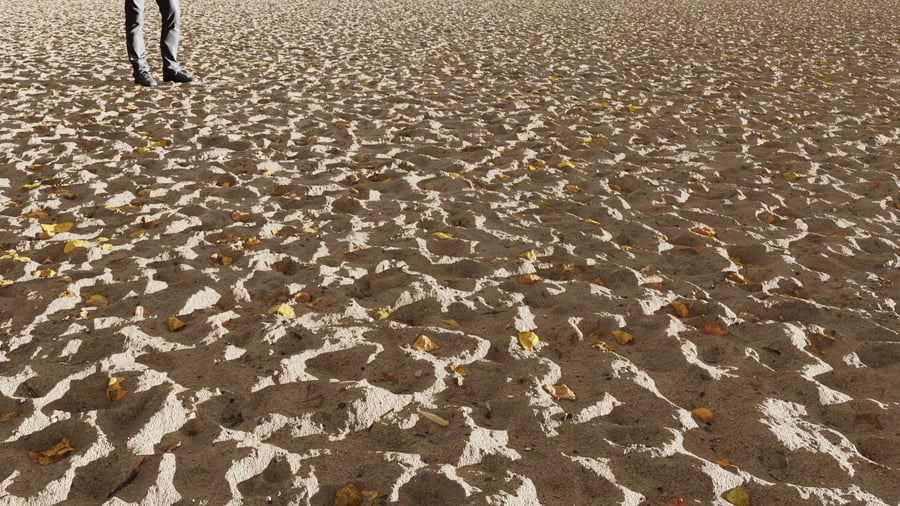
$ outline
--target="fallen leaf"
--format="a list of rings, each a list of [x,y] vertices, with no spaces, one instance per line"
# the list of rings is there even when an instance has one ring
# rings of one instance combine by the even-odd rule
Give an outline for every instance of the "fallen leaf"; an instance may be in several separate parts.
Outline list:
[[[50,464],[54,461],[68,453],[74,451],[70,444],[69,438],[63,437],[57,444],[50,448],[39,453],[34,451],[29,451],[28,454],[29,458],[34,462],[45,466]]]
[[[41,209],[35,209],[31,211],[22,215],[22,218],[33,219],[40,219],[45,218],[49,215],[47,212]]]
[[[452,371],[457,374],[463,377],[467,377],[468,375],[467,371],[461,366],[454,364],[453,364],[449,366]]]
[[[567,184],[563,186],[565,190],[571,193],[579,193],[583,191],[582,188],[577,185],[571,184]]]
[[[624,190],[623,189],[620,185],[613,183],[608,183],[608,187],[612,190],[617,192],[621,192]]]
[[[576,168],[576,166],[573,162],[569,161],[562,161],[557,164],[557,169],[558,169],[562,170],[567,168],[572,169]]]
[[[100,294],[94,294],[85,299],[85,304],[90,307],[98,308],[107,306],[109,302],[107,297]]]
[[[539,342],[539,338],[537,334],[531,331],[521,331],[521,329],[518,333],[518,340],[522,347],[526,350],[533,350]]]
[[[531,284],[541,280],[540,276],[533,274],[525,274],[518,278],[519,283],[524,284]]]
[[[870,413],[868,414],[864,414],[858,415],[856,420],[857,424],[867,424],[872,426],[878,430],[882,430],[883,427],[878,418],[879,415],[874,413]]]
[[[527,251],[520,254],[519,257],[528,260],[537,260],[537,253],[532,249]]]
[[[708,335],[721,336],[727,335],[730,332],[726,329],[723,329],[719,324],[711,322],[705,322],[703,325],[703,332]]]
[[[333,502],[334,506],[361,506],[363,502],[362,491],[358,486],[353,483],[348,483],[339,489],[335,494]]]
[[[453,327],[457,327],[460,325],[459,324],[456,320],[452,319],[443,319],[445,320],[441,320],[443,324]]]
[[[412,345],[413,350],[429,352],[436,350],[441,347],[431,339],[424,335],[420,335]]]
[[[562,400],[560,399],[576,401],[576,396],[572,390],[568,386],[564,384],[551,385],[547,384],[549,385],[544,385],[544,389],[556,400]]]
[[[701,407],[699,408],[695,408],[691,410],[692,414],[696,417],[703,422],[708,423],[712,421],[714,417],[712,412],[706,408]]]
[[[167,318],[167,327],[170,332],[174,332],[179,330],[185,327],[185,323],[176,317],[172,316]]]
[[[716,239],[717,237],[716,233],[713,229],[706,227],[696,227],[689,229],[693,232],[697,234],[702,235],[706,237]]]
[[[782,174],[782,175],[785,180],[789,182],[794,182],[806,176],[792,171],[787,171]]]
[[[590,345],[592,348],[599,349],[603,351],[613,352],[617,350],[617,348],[615,345],[603,342],[597,342]]]
[[[49,269],[41,269],[34,271],[34,275],[40,278],[47,278],[54,277],[57,273],[55,270],[51,269],[47,268]]]
[[[86,248],[87,244],[84,240],[68,240],[65,244],[63,250],[65,254],[69,254],[76,249],[81,248]]]
[[[750,498],[748,492],[744,488],[740,487],[736,487],[727,491],[724,496],[725,500],[732,504],[736,506],[750,506]]]
[[[632,342],[634,338],[632,334],[629,333],[622,330],[617,329],[612,331],[613,336],[620,345],[624,345]]]
[[[278,304],[268,309],[268,314],[277,314],[285,318],[293,318],[296,316],[294,311],[292,307],[286,304]]]
[[[677,315],[681,318],[687,318],[689,315],[689,311],[687,307],[684,303],[677,301],[672,301],[668,302],[675,310]]]
[[[436,424],[441,426],[446,427],[450,425],[449,421],[433,413],[419,409],[417,409],[417,413],[424,418]]]
[[[4,279],[0,279],[0,288],[6,288],[14,285],[16,283],[12,280]]]
[[[250,220],[251,214],[247,212],[235,211],[231,215],[233,222],[246,222]]]
[[[150,142],[150,146],[153,147],[165,147],[169,144],[168,140],[164,139],[160,139],[160,140]]]
[[[119,377],[110,377],[108,380],[108,385],[106,390],[106,394],[107,398],[114,402],[120,400],[127,392],[126,390],[122,389],[121,384],[125,378]]]
[[[374,312],[374,316],[375,320],[380,321],[387,320],[390,316],[390,311],[386,309],[379,309]]]
[[[18,416],[18,412],[16,410],[8,412],[2,416],[0,416],[0,423],[5,423]]]
[[[449,239],[453,237],[453,234],[442,232],[437,232],[433,234],[434,237],[440,240],[445,240]]]
[[[43,231],[50,235],[67,232],[73,228],[74,223],[70,222],[60,222],[62,223],[50,224],[42,224],[40,225]]]

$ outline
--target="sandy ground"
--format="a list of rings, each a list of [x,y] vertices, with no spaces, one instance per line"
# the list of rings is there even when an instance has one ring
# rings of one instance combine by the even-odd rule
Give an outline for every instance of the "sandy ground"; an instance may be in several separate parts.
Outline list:
[[[498,0],[287,1],[184,0],[182,62],[203,84],[136,89],[124,53],[120,3],[97,0],[0,0],[0,501],[4,504],[332,504],[341,487],[338,504],[748,504],[900,504],[900,244],[900,4],[896,1],[574,1]],[[147,45],[154,48],[159,16],[148,1]]]

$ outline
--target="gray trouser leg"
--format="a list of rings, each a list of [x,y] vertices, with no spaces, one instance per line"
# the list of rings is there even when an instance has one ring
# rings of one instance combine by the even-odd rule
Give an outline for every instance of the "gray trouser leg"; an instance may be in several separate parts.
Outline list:
[[[149,71],[145,46],[143,36],[144,8],[144,0],[125,0],[125,21],[126,41],[128,57],[133,67],[134,74],[144,71]]]
[[[161,14],[162,22],[160,41],[160,49],[163,61],[163,72],[167,74],[176,72],[180,69],[177,59],[180,30],[180,9],[178,0],[156,0]],[[125,0],[125,16],[126,42],[129,60],[132,65],[135,74],[142,71],[149,71],[143,33],[145,0]]]
[[[180,69],[177,59],[180,30],[180,9],[178,0],[156,0],[160,10],[162,21],[162,25],[160,41],[160,48],[163,61],[163,70],[164,74],[170,74],[179,71]]]

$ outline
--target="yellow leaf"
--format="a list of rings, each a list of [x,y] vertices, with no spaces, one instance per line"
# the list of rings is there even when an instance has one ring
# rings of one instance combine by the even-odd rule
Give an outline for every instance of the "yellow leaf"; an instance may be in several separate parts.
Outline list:
[[[677,301],[670,301],[669,303],[675,310],[677,315],[682,318],[687,318],[689,315],[689,311],[687,307],[684,303]]]
[[[526,251],[520,254],[519,257],[528,260],[537,260],[537,254],[534,249]]]
[[[174,332],[179,330],[185,327],[185,323],[176,317],[171,316],[167,318],[167,327],[170,332]]]
[[[16,283],[12,280],[4,279],[0,279],[0,288],[4,288],[9,287],[14,285]]]
[[[143,146],[135,148],[134,152],[138,154],[144,154],[150,151],[151,149],[150,147],[146,146]]]
[[[550,81],[555,82],[560,80],[561,78],[561,76],[556,74],[554,74],[549,77],[549,79]]]
[[[305,229],[304,227],[304,232],[308,233],[313,234],[317,233],[319,231],[314,227],[306,227]]]
[[[598,342],[593,344],[592,342],[591,347],[599,350],[613,352],[617,350],[617,348],[615,345],[603,342]]]
[[[360,487],[353,483],[349,483],[338,489],[335,494],[333,502],[334,506],[361,506],[364,501]]]
[[[87,243],[82,240],[69,240],[65,243],[63,251],[66,255],[78,248],[87,248]]]
[[[30,258],[26,256],[20,255],[16,252],[12,252],[4,255],[0,258],[6,259],[10,259],[24,263],[32,262]]]
[[[249,237],[245,242],[245,246],[253,246],[261,244],[261,241],[257,238],[253,237]]]
[[[700,407],[694,409],[691,411],[693,415],[703,422],[708,423],[712,421],[714,417],[713,413],[707,408]]]
[[[38,170],[42,168],[43,166],[43,164],[35,163],[36,164],[31,164],[26,166],[26,169],[31,170]]]
[[[587,218],[583,220],[583,222],[595,225],[601,225],[601,223],[595,220],[590,218]]]
[[[452,319],[445,319],[441,321],[446,325],[453,327],[457,327],[460,325],[459,324],[456,320]]]
[[[295,313],[292,307],[286,304],[279,304],[268,309],[268,314],[277,314],[285,318],[295,318]]]
[[[782,174],[782,175],[785,180],[789,182],[794,182],[802,178],[806,176],[795,172],[791,171],[787,171]]]
[[[750,506],[750,498],[748,492],[744,488],[740,487],[736,487],[729,490],[725,493],[725,499],[730,503],[736,506]]]
[[[67,232],[72,229],[72,227],[76,225],[70,221],[65,221],[61,223],[41,223],[41,229],[42,229],[49,234],[62,234],[63,232]]]
[[[595,105],[599,107],[609,107],[610,105],[610,103],[606,101],[600,101],[595,103]]]
[[[108,298],[100,294],[95,294],[90,296],[86,299],[85,304],[90,307],[94,307],[98,308],[100,307],[104,307],[108,305]]]
[[[152,147],[165,147],[169,144],[167,140],[165,139],[159,139],[161,140],[154,141],[150,143],[151,148]]]
[[[69,290],[65,290],[58,295],[58,298],[74,297],[78,296],[75,293]]]
[[[639,105],[629,105],[628,108],[630,112],[635,112],[642,109],[643,107]]]
[[[531,331],[523,331],[521,329],[518,333],[518,339],[522,347],[527,350],[533,350],[539,342],[539,338],[537,334]]]
[[[34,271],[34,275],[41,278],[48,278],[53,277],[58,273],[54,270],[49,268],[45,269],[41,269]]]
[[[441,347],[431,339],[424,335],[420,335],[412,345],[412,348],[418,351],[430,352]]]
[[[440,240],[445,240],[449,239],[453,237],[453,234],[441,232],[437,232],[433,234],[435,238],[439,239]]]
[[[612,331],[613,336],[620,345],[624,345],[629,343],[633,341],[634,337],[629,333],[622,330],[617,329]]]
[[[419,409],[417,409],[417,413],[424,418],[438,425],[445,427],[450,425],[449,421],[433,413]]]
[[[50,448],[41,452],[29,451],[28,454],[30,459],[34,462],[41,465],[48,465],[59,458],[70,452],[74,451],[70,444],[68,438],[63,437],[57,444]]]
[[[576,166],[573,162],[569,161],[562,161],[557,164],[557,169],[558,169],[562,170],[567,168],[572,169],[576,168]]]
[[[571,193],[579,193],[583,191],[582,188],[577,185],[571,184],[567,184],[563,186],[565,190]]]
[[[386,309],[379,309],[375,311],[374,316],[375,320],[380,321],[387,320],[390,316],[390,311]]]
[[[137,135],[146,137],[150,135],[150,132],[144,131],[139,131],[135,133],[137,134]]]
[[[458,365],[454,364],[452,364],[451,366],[450,364],[450,369],[455,373],[463,377],[467,377],[468,375],[467,371],[462,367]]]
[[[518,281],[522,284],[531,284],[541,280],[541,277],[535,274],[526,274],[519,277]]]
[[[32,182],[34,183],[25,184],[20,187],[23,189],[28,189],[28,190],[37,188],[42,184],[39,182]]]
[[[108,385],[106,390],[106,394],[107,398],[114,402],[120,400],[127,392],[126,390],[122,389],[121,384],[125,378],[119,377],[110,377],[108,380]]]
[[[559,400],[563,399],[575,401],[576,397],[574,393],[568,386],[564,384],[551,385],[547,384],[549,385],[544,385],[544,388],[554,399]]]

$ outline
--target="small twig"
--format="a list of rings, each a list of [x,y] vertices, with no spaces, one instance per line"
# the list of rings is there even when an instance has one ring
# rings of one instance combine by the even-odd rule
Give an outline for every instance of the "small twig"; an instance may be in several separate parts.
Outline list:
[[[113,496],[122,489],[132,482],[138,475],[140,466],[141,466],[145,459],[145,457],[141,456],[137,463],[132,469],[129,473],[127,477],[122,481],[108,494],[107,499],[111,498]]]

